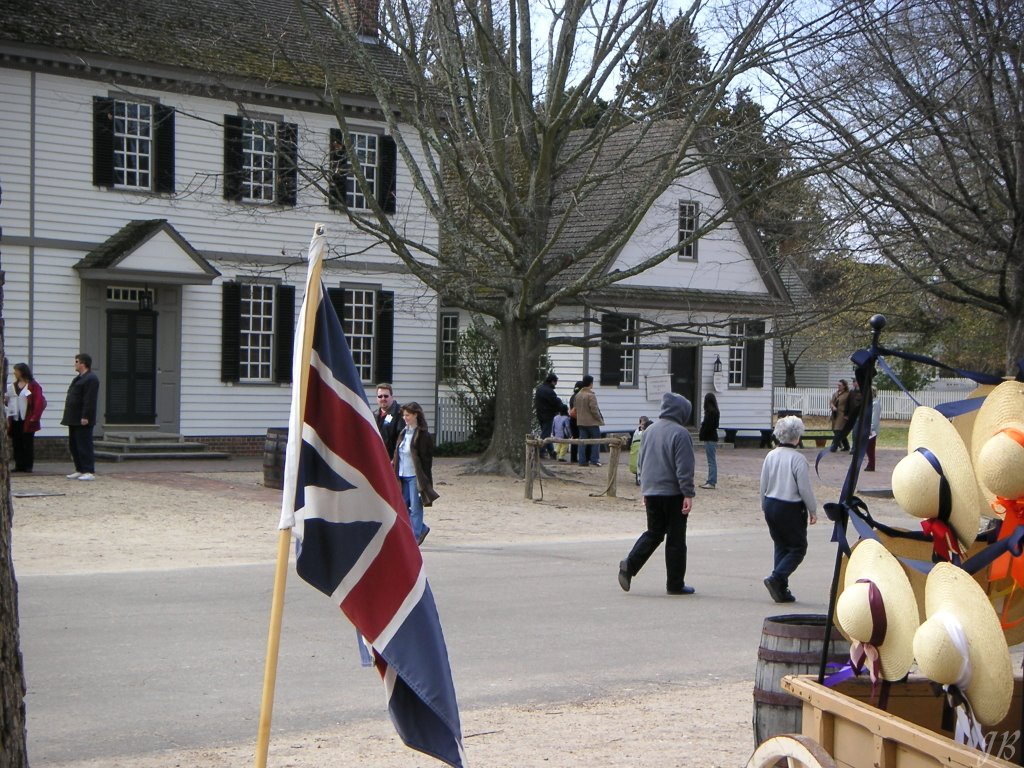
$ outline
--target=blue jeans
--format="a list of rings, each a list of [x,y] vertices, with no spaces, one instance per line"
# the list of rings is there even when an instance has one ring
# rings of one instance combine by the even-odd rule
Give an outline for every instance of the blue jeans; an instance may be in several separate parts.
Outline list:
[[[415,538],[419,541],[424,527],[424,511],[417,487],[416,476],[411,477],[400,477],[403,498],[407,506],[412,527]]]
[[[590,463],[599,463],[600,444],[579,445],[579,463],[581,466]],[[579,426],[579,435],[581,439],[596,439],[601,437],[599,426]]]
[[[706,441],[704,444],[708,467],[708,474],[707,485],[717,485],[717,441]]]
[[[763,501],[763,510],[774,545],[774,567],[771,578],[784,588],[788,588],[789,578],[803,560],[808,547],[807,538],[808,515],[803,502],[791,502],[765,497]]]

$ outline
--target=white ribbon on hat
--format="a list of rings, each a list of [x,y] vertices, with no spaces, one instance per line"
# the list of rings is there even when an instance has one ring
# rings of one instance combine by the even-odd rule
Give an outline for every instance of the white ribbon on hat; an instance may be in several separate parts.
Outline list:
[[[980,724],[977,720],[966,694],[967,686],[971,683],[972,669],[969,653],[969,644],[962,625],[958,618],[948,611],[939,611],[928,618],[941,622],[954,647],[960,655],[961,663],[956,680],[951,684],[958,688],[965,704],[956,707],[955,741],[978,749],[985,750],[985,740]],[[948,691],[949,685],[943,687]]]

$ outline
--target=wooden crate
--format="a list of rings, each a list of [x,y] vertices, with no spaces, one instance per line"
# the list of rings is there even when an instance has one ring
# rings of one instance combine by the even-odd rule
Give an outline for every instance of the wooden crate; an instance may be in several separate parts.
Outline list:
[[[1021,680],[1016,680],[1014,698],[1007,717],[997,726],[985,730],[988,752],[984,753],[954,742],[951,732],[941,729],[943,696],[937,696],[933,684],[928,680],[914,679],[891,686],[887,711],[883,711],[870,704],[871,682],[857,678],[831,688],[820,685],[813,676],[788,676],[783,679],[781,687],[803,700],[802,734],[823,747],[838,768],[1007,768],[1020,764]]]

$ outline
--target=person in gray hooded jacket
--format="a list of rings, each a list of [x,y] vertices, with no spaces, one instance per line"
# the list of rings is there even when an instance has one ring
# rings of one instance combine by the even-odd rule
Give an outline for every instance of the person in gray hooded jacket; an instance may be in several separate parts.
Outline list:
[[[692,412],[692,404],[684,397],[674,393],[664,393],[659,419],[645,430],[638,460],[638,468],[647,517],[647,529],[638,539],[626,559],[620,561],[618,580],[623,591],[629,591],[632,579],[643,567],[660,544],[665,540],[666,586],[669,595],[693,595],[694,588],[685,584],[686,557],[686,526],[694,495],[694,478],[695,462],[691,435],[685,426]]]

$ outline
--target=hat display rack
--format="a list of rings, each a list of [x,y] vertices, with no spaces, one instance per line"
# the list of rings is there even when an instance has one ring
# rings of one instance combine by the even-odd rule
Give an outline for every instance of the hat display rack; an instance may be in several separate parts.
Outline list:
[[[953,368],[926,356],[883,348],[879,342],[887,319],[877,314],[868,321],[872,330],[871,345],[850,355],[863,400],[853,428],[854,446],[838,502],[824,504],[837,548],[825,627],[826,637],[835,624],[851,640],[851,665],[826,679],[827,645],[823,648],[817,682],[832,685],[865,669],[883,692],[878,705],[884,709],[889,683],[905,678],[915,660],[921,673],[945,689],[950,715],[956,714],[955,740],[983,750],[982,725],[993,725],[1007,715],[1014,685],[1007,640],[1024,641],[1024,409],[1024,360],[1014,383],[1001,377]],[[876,369],[882,370],[917,405],[908,434],[908,453],[893,472],[893,496],[907,513],[921,519],[922,531],[906,530],[876,522],[856,490],[870,431]],[[1002,391],[986,408],[985,397],[973,397],[931,409],[917,403],[884,358],[902,359],[946,370],[981,385],[990,385]],[[997,574],[1006,582],[1005,594],[1018,596],[1012,609],[1006,596],[1002,621],[985,589],[982,572],[995,562],[987,577]],[[973,419],[973,436],[962,437],[950,420],[962,414]],[[982,508],[991,508],[998,521],[979,536],[977,532]],[[851,524],[860,540],[852,549],[846,535]],[[986,471],[974,473],[984,449]],[[920,554],[922,541],[931,544],[931,557]],[[1007,613],[1019,612],[1013,623],[1007,621]],[[820,451],[815,466],[828,454]],[[1019,626],[1015,636],[1007,627]]]

